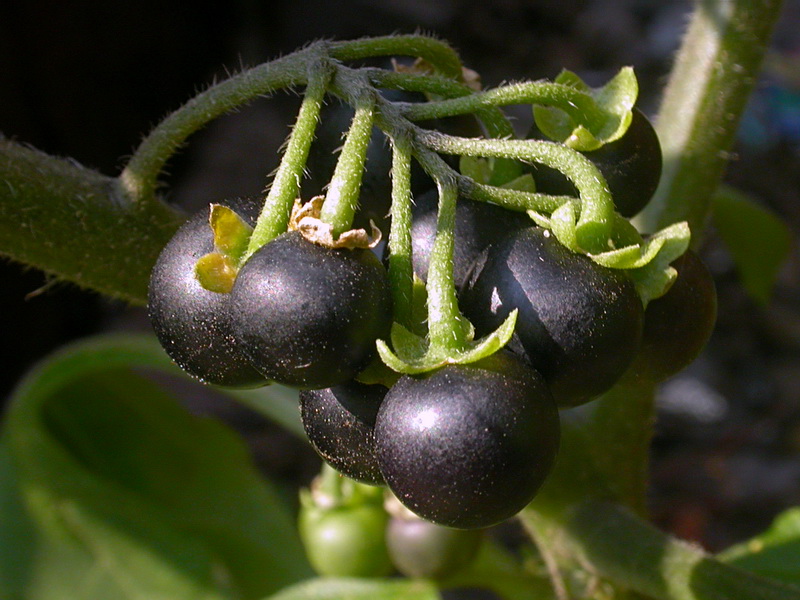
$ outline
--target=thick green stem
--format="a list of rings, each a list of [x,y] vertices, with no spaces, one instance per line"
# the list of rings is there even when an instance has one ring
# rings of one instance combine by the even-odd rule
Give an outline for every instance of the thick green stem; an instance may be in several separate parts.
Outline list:
[[[569,545],[587,569],[625,589],[630,589],[658,600],[800,600],[800,589],[748,573],[714,559],[699,548],[666,535],[620,505],[602,502],[587,502],[566,513],[562,526],[566,537],[562,542]]]
[[[334,235],[337,236],[350,229],[358,206],[361,182],[365,166],[367,149],[371,139],[375,107],[375,94],[365,90],[360,96],[355,108],[355,113],[334,171],[320,216],[321,220],[332,225]]]
[[[132,203],[118,186],[117,180],[78,165],[75,161],[57,158],[0,137],[0,249],[5,256],[41,269],[80,286],[137,304],[145,304],[150,271],[160,251],[185,217],[155,199],[144,203]]]
[[[410,331],[413,327],[413,277],[411,231],[411,149],[409,141],[403,137],[396,137],[393,142],[391,225],[388,243],[390,252],[389,261],[389,276],[392,289],[394,319]]]
[[[703,231],[711,200],[726,166],[740,118],[755,83],[768,41],[782,4],[780,0],[700,0],[697,5],[668,83],[656,123],[664,155],[664,169],[660,185],[654,197],[639,219],[641,230],[653,231],[675,222],[687,220],[692,231],[698,233]],[[697,235],[693,239],[697,243],[701,236]]]
[[[295,125],[289,138],[287,146],[252,234],[245,256],[245,260],[262,246],[276,237],[286,231],[294,201],[297,197],[311,144],[313,140],[331,71],[325,63],[319,63],[310,77]]]

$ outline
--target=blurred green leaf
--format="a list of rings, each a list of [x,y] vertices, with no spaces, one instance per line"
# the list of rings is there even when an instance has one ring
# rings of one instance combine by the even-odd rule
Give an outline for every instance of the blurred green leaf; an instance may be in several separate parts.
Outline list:
[[[734,546],[721,553],[718,558],[724,562],[759,575],[794,584],[800,584],[800,507],[795,507],[780,514],[766,531],[750,540]]]
[[[713,199],[713,219],[720,236],[730,252],[736,264],[743,285],[750,296],[763,305],[769,302],[778,271],[788,254],[791,246],[791,235],[787,226],[773,213],[745,194],[727,186],[721,186]]]
[[[219,422],[190,415],[163,387],[142,374],[141,369],[176,372],[152,337],[108,336],[85,341],[64,349],[30,373],[14,393],[4,429],[10,457],[3,472],[2,503],[27,514],[29,527],[0,522],[0,552],[8,554],[21,544],[26,550],[18,562],[11,589],[25,590],[24,600],[133,598],[196,599],[259,598],[310,575],[291,517],[274,490],[257,474],[241,441]],[[14,479],[18,490],[15,504]]]
[[[296,585],[268,598],[268,600],[440,600],[440,596],[435,585],[426,581],[416,580],[378,579],[319,578]]]

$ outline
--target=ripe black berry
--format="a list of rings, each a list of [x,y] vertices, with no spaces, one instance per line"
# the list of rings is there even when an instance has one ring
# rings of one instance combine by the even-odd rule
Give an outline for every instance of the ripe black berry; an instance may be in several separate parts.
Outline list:
[[[380,472],[375,454],[374,429],[377,412],[388,389],[381,385],[368,385],[354,381],[342,385],[318,390],[305,390],[300,393],[301,416],[305,431],[312,445],[320,456],[338,471],[351,478],[368,484],[383,485],[383,478]]]
[[[331,387],[351,380],[367,365],[376,352],[375,339],[387,336],[391,321],[391,299],[388,280],[384,267],[371,251],[363,249],[333,249],[309,242],[299,232],[289,232],[278,237],[253,254],[240,270],[231,293],[234,334],[255,367],[271,380],[286,385],[307,389]]]
[[[558,412],[544,381],[534,370],[509,353],[501,352],[475,364],[451,365],[419,377],[403,376],[387,393],[376,420],[375,437],[379,465],[388,486],[401,502],[414,513],[437,524],[464,529],[488,527],[513,516],[533,498],[552,466],[560,437]]]
[[[640,343],[642,329],[643,307],[632,282],[621,272],[600,266],[587,257],[569,251],[550,234],[539,228],[531,227],[508,236],[483,253],[476,263],[461,293],[460,300],[462,310],[475,326],[477,335],[485,335],[498,328],[513,309],[519,310],[515,332],[508,347],[526,358],[543,375],[560,406],[573,406],[585,402],[609,389],[629,367]]]
[[[176,233],[162,251],[151,274],[148,296],[148,310],[152,326],[161,344],[169,356],[187,373],[206,383],[229,387],[256,387],[265,385],[269,382],[251,364],[234,340],[230,312],[230,295],[213,292],[203,288],[195,277],[195,264],[200,257],[214,250],[213,234],[209,225],[209,209],[205,208],[189,219]],[[251,215],[256,208],[253,201],[241,201],[234,208],[248,208]],[[249,211],[241,210],[239,214],[246,215]]]
[[[642,343],[631,370],[638,376],[653,382],[659,382],[677,373],[694,361],[707,342],[712,332],[716,318],[717,300],[713,278],[704,264],[694,252],[688,251],[671,264],[679,273],[673,284],[665,295],[650,302],[645,310]]]

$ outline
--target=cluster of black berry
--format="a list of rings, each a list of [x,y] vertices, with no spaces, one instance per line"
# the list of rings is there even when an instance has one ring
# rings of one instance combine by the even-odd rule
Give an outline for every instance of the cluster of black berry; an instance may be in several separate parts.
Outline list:
[[[301,416],[310,441],[321,456],[340,472],[359,481],[387,486],[405,506],[425,519],[455,528],[482,528],[512,517],[532,499],[552,467],[559,444],[559,407],[573,407],[600,396],[624,376],[661,380],[691,363],[709,336],[715,313],[714,286],[702,263],[689,251],[675,263],[679,276],[668,293],[644,308],[634,285],[622,270],[607,268],[564,247],[548,230],[534,226],[526,215],[459,198],[456,214],[454,272],[461,310],[481,336],[496,330],[514,309],[518,312],[515,332],[507,348],[474,363],[447,365],[422,375],[403,375],[386,385],[360,383],[358,376],[376,357],[376,340],[389,338],[392,316],[390,284],[383,263],[368,249],[334,249],[311,242],[298,231],[290,231],[265,244],[243,264],[229,293],[209,292],[194,277],[197,260],[215,248],[206,213],[195,216],[182,227],[163,252],[153,272],[150,289],[150,315],[155,331],[170,356],[186,371],[205,382],[222,386],[252,387],[273,382],[300,388]],[[624,137],[586,155],[605,177],[621,215],[636,214],[651,197],[660,176],[661,156],[657,138],[647,119],[637,111]],[[436,223],[436,194],[421,193],[417,198],[412,229],[414,270],[424,280]],[[558,171],[531,167],[538,191],[558,195],[576,192]],[[364,211],[385,205],[386,198],[361,196]],[[371,172],[369,161],[364,186],[378,188],[369,178],[388,178],[388,172]],[[244,202],[233,206],[244,218],[253,217],[253,207]]]

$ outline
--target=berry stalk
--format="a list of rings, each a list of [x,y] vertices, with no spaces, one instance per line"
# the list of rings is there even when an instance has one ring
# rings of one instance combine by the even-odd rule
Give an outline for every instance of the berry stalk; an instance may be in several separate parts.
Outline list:
[[[310,77],[295,125],[289,137],[285,152],[270,188],[262,210],[258,218],[242,263],[262,246],[282,233],[286,230],[294,201],[297,197],[310,146],[313,140],[326,90],[331,74],[331,70],[325,62],[316,67]]]

